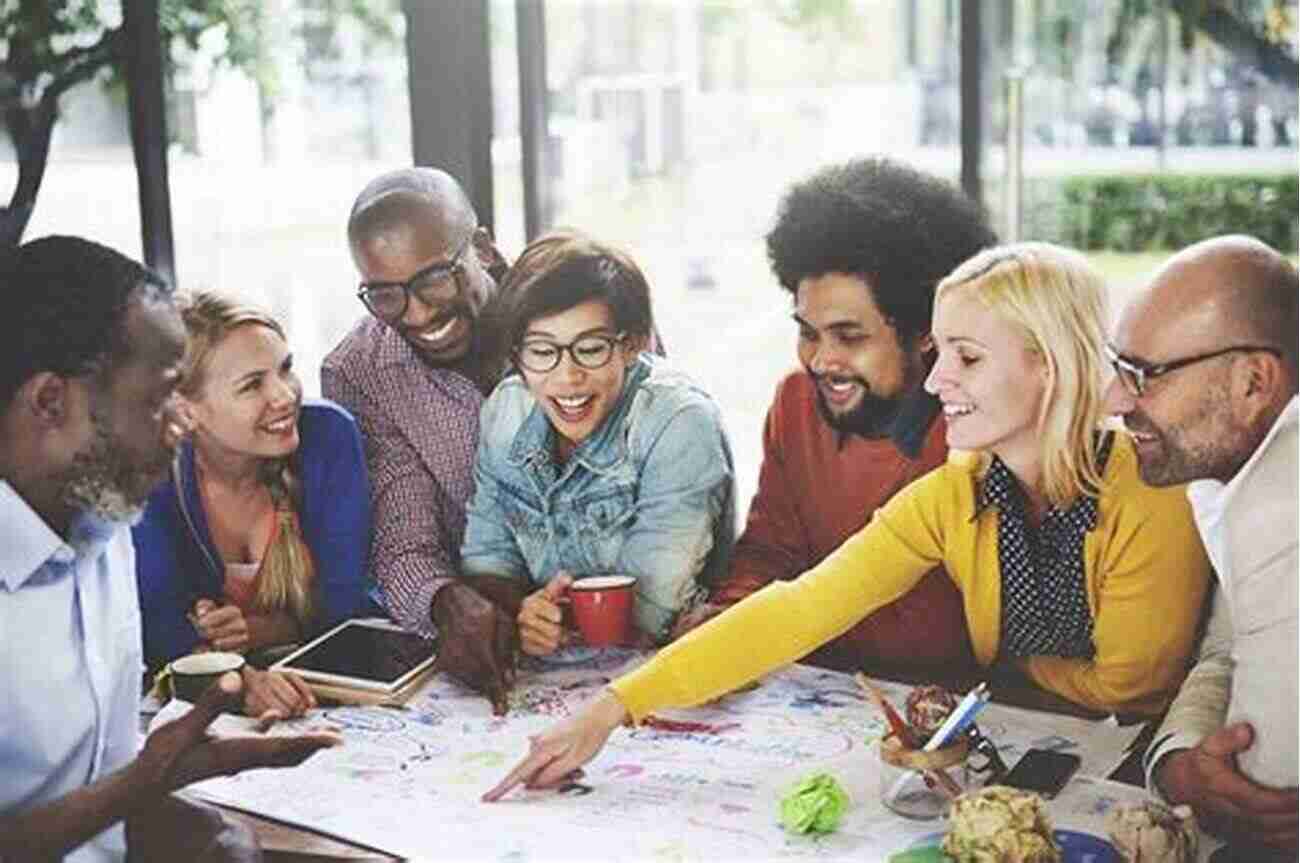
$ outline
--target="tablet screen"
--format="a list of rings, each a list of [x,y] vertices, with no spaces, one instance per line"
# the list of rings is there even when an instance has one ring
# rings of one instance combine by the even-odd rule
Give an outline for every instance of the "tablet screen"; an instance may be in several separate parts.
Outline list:
[[[289,670],[348,678],[389,686],[399,683],[402,678],[434,655],[435,642],[415,634],[394,628],[373,626],[353,621],[349,621],[299,653],[276,665]]]

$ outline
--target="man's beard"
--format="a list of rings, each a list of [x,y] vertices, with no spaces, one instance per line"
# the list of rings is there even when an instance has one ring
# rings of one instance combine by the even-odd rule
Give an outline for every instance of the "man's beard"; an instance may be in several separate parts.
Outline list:
[[[1143,414],[1136,410],[1123,417],[1127,430],[1154,436],[1158,443],[1157,460],[1139,458],[1139,474],[1146,484],[1156,487],[1176,485],[1204,478],[1219,478],[1233,475],[1244,461],[1239,455],[1241,437],[1240,430],[1214,419],[1215,403],[1228,398],[1227,393],[1216,389],[1208,393],[1197,413],[1173,428],[1159,429]],[[1176,433],[1183,428],[1193,428],[1213,424],[1216,433],[1204,435],[1205,444],[1189,446],[1184,435]]]
[[[865,380],[859,377],[851,379],[863,390],[858,404],[848,412],[834,413],[827,403],[820,385],[820,376],[809,371],[814,381],[818,410],[824,420],[837,431],[848,434],[856,434],[868,438],[880,438],[890,435],[902,404],[902,398],[884,398],[873,393]]]
[[[93,436],[89,446],[74,455],[73,462],[64,481],[63,500],[72,510],[89,512],[106,521],[123,524],[133,524],[139,521],[149,494],[170,461],[170,454],[160,447],[160,459],[149,465],[132,465],[123,455],[125,447],[115,443],[102,417],[92,409],[91,420]]]

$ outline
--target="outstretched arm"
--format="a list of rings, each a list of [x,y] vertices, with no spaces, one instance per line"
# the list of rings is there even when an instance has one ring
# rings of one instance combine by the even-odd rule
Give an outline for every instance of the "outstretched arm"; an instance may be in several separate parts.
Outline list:
[[[483,795],[483,802],[495,802],[521,783],[530,789],[551,787],[569,779],[602,749],[610,734],[627,719],[628,713],[615,695],[606,690],[579,714],[557,725],[543,734],[530,738],[529,754],[495,787]]]
[[[241,686],[239,675],[230,673],[206,692],[191,712],[151,733],[137,759],[109,776],[59,798],[24,811],[0,815],[0,860],[58,859],[128,815],[154,805],[166,794],[189,783],[219,775],[228,775],[256,767],[295,766],[320,749],[339,744],[339,738],[330,734],[214,740],[207,736],[207,727],[222,710],[239,703]]]

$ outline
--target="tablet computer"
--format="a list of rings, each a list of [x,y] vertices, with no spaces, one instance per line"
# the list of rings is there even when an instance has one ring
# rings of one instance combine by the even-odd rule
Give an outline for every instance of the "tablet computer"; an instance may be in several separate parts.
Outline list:
[[[395,693],[430,666],[436,657],[436,641],[407,631],[383,619],[369,618],[345,621],[273,665],[273,670],[292,671],[308,681],[387,694]]]

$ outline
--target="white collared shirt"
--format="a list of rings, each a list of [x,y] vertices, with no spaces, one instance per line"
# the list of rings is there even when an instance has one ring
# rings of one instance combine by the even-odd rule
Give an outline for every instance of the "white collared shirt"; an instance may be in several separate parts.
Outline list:
[[[5,481],[0,485],[0,643],[0,789],[0,813],[20,811],[61,797],[126,765],[135,757],[139,744],[138,721],[142,672],[141,635],[134,552],[128,528],[85,516],[74,521],[68,542],[59,537]],[[126,838],[120,822],[66,856],[69,862],[124,860]]]

